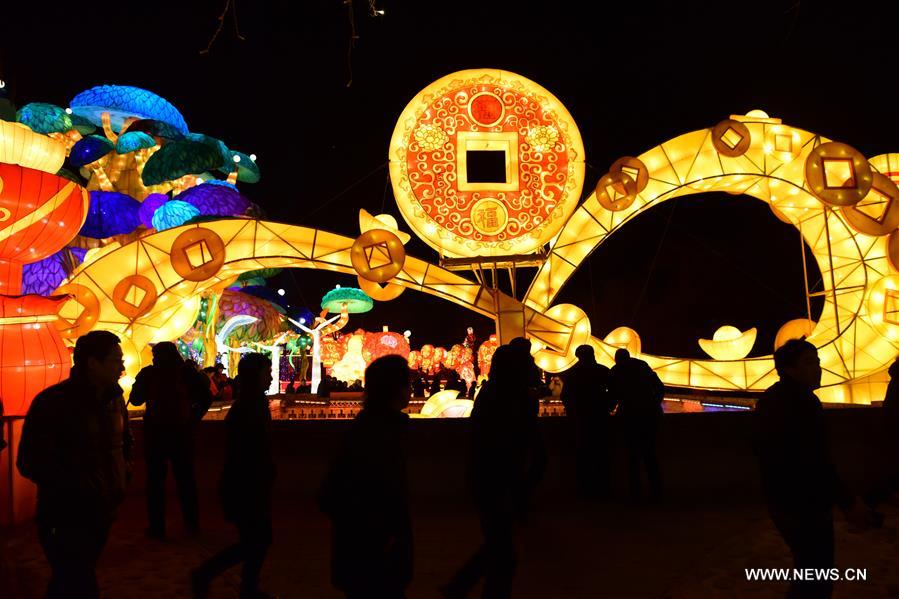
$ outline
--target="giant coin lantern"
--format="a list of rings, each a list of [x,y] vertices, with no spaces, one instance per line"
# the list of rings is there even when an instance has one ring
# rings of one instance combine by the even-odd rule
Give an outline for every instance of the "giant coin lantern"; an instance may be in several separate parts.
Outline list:
[[[577,206],[583,182],[584,152],[579,131],[567,110],[548,90],[521,76],[504,70],[465,70],[443,77],[420,92],[405,108],[394,131],[390,146],[390,171],[396,199],[403,216],[414,232],[447,257],[496,256],[531,253],[549,241],[560,229]]]
[[[64,145],[25,128],[3,123],[0,133],[0,214],[0,396],[9,415],[21,415],[26,413],[31,400],[42,389],[63,379],[71,368],[69,354],[55,324],[63,296],[46,298],[32,295],[21,296],[23,264],[40,261],[60,250],[73,238],[84,222],[89,203],[87,191],[75,183],[50,173],[58,170],[64,157]]]

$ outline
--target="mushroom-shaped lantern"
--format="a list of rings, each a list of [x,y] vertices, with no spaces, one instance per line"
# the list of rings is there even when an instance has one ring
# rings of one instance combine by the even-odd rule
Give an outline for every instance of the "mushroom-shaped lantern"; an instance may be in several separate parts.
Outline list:
[[[149,134],[139,131],[130,131],[130,130],[118,137],[115,147],[116,153],[123,154],[151,148],[157,145],[156,140]]]
[[[112,142],[104,137],[96,135],[90,135],[78,141],[73,147],[70,153],[69,162],[76,167],[82,167],[94,163],[110,152],[114,150],[114,146]]]
[[[170,103],[158,95],[143,89],[131,86],[113,85],[101,85],[79,93],[69,104],[73,113],[86,119],[96,126],[103,126],[103,113],[108,113],[110,125],[113,131],[119,132],[127,119],[155,119],[170,125],[183,135],[188,134],[188,127],[179,111]]]
[[[233,183],[237,181],[248,183],[255,183],[259,181],[261,177],[260,171],[253,157],[237,151],[232,151],[229,163],[222,166],[218,171],[229,174],[228,182]]]
[[[200,215],[199,211],[192,205],[182,201],[172,200],[161,205],[155,212],[152,218],[152,222],[153,226],[157,231],[161,231],[179,226]]]
[[[72,129],[73,125],[71,118],[62,108],[51,104],[43,103],[30,103],[17,110],[16,120],[26,125],[34,131],[41,134],[64,133]]]
[[[364,292],[359,288],[338,287],[326,293],[322,299],[321,304],[322,309],[329,312],[339,313],[345,310],[349,314],[362,313],[370,311],[373,307],[373,300]]]
[[[140,225],[138,213],[141,205],[138,201],[128,195],[115,192],[93,191],[90,194],[90,206],[87,217],[79,233],[83,236],[93,238],[102,239],[117,235],[130,233]]]
[[[186,202],[197,208],[202,215],[228,216],[242,215],[250,205],[250,201],[231,186],[208,183],[204,183],[193,187],[177,195],[174,199]]]
[[[220,153],[211,145],[197,141],[184,140],[167,143],[147,160],[142,173],[142,180],[145,186],[157,185],[169,181],[176,180],[186,175],[203,173],[208,170],[218,169],[222,162]]]
[[[748,356],[756,340],[757,328],[751,328],[744,332],[735,327],[726,325],[716,329],[712,339],[698,339],[699,345],[708,355],[717,360],[738,360]]]
[[[207,135],[196,133],[190,133],[186,136],[186,140],[205,144],[214,149],[221,156],[221,161],[218,168],[222,168],[234,170],[233,166],[231,150],[221,141],[213,137]]]
[[[127,132],[142,132],[154,137],[163,138],[167,140],[176,141],[184,138],[184,134],[173,126],[161,121],[153,119],[142,119],[132,123],[128,128]]]
[[[148,229],[153,228],[153,224],[152,219],[157,209],[170,199],[166,194],[157,194],[149,194],[142,202],[138,211],[138,217],[142,225]]]

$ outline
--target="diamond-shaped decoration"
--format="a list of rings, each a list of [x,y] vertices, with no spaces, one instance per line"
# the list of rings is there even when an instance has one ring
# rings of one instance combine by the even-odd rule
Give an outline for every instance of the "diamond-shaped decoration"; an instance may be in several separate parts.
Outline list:
[[[613,202],[623,199],[628,195],[624,186],[616,183],[606,186],[606,192],[610,200]]]
[[[374,269],[391,263],[392,261],[389,249],[386,243],[382,242],[377,244],[371,245],[364,249],[366,258],[370,269]]]
[[[885,293],[885,297],[883,311],[883,317],[884,321],[894,325],[899,325],[899,291],[893,290],[887,290]]]
[[[146,295],[146,290],[136,285],[132,284],[124,296],[123,300],[136,308],[140,307]]]
[[[826,187],[831,189],[848,188],[856,188],[855,170],[851,159],[843,158],[823,158],[824,181]]]
[[[774,136],[774,140],[775,150],[779,152],[792,152],[793,140],[791,135],[782,134],[778,134]]]
[[[887,195],[872,187],[871,191],[863,200],[856,204],[855,208],[880,222],[889,210],[892,199]]]
[[[631,167],[627,166],[622,166],[620,170],[631,178],[635,182],[637,182],[640,171],[638,168]]]
[[[198,268],[209,262],[211,262],[213,258],[212,253],[205,240],[201,240],[185,248],[185,253],[192,268]]]
[[[732,128],[728,128],[721,136],[721,141],[725,144],[732,149],[736,148],[739,143],[743,140],[743,136],[738,132]]]

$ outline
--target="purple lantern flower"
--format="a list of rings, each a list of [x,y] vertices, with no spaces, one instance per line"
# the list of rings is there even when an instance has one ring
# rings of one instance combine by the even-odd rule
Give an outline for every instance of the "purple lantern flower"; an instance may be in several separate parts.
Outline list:
[[[143,201],[138,211],[138,216],[142,225],[148,229],[153,228],[152,218],[158,208],[168,201],[169,197],[165,194],[154,193],[147,196]]]
[[[67,247],[40,261],[23,265],[22,284],[22,294],[36,294],[48,296],[60,285],[83,260],[86,251],[81,248],[71,248]]]
[[[196,207],[203,215],[226,216],[233,216],[242,215],[250,205],[249,200],[230,186],[206,183],[189,188],[173,199],[184,201]]]
[[[90,205],[87,217],[79,234],[86,237],[102,239],[117,235],[130,233],[139,225],[138,212],[141,204],[129,195],[116,192],[90,191]]]

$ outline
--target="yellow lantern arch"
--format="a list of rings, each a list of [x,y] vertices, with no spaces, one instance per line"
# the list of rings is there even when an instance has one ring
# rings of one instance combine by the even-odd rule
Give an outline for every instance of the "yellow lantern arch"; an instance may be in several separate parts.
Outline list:
[[[813,252],[824,278],[824,309],[809,338],[819,349],[824,370],[822,400],[866,402],[874,388],[863,379],[882,370],[899,352],[899,289],[899,280],[889,250],[899,243],[887,230],[899,207],[892,182],[894,154],[863,161],[852,150],[758,113],[742,117],[732,117],[718,126],[682,135],[643,154],[619,160],[558,234],[548,256],[522,301],[417,258],[406,256],[400,269],[388,284],[430,293],[497,320],[508,314],[520,315],[524,333],[535,342],[535,355],[542,368],[555,372],[572,365],[576,346],[585,342],[594,345],[601,361],[609,362],[617,346],[591,336],[590,320],[578,306],[551,303],[582,261],[610,235],[636,215],[662,201],[699,192],[720,191],[748,195],[768,203],[779,217],[795,225]],[[238,219],[188,225],[145,236],[124,246],[113,244],[95,251],[58,292],[73,294],[61,311],[61,327],[72,335],[94,328],[109,329],[128,337],[128,374],[133,376],[148,357],[142,349],[150,342],[176,338],[195,321],[201,293],[225,287],[241,273],[262,268],[312,268],[360,275],[352,260],[355,239],[311,228],[272,222]],[[730,361],[696,360],[640,354],[668,385],[721,390],[762,390],[776,380],[772,356]],[[866,189],[855,206],[831,191],[830,176]],[[825,171],[819,180],[808,176],[807,166],[815,161]]]
[[[824,373],[820,395],[827,400],[867,402],[873,390],[860,380],[880,371],[899,354],[899,319],[890,315],[899,308],[899,293],[889,252],[899,205],[895,184],[890,181],[896,156],[887,154],[867,161],[851,148],[806,131],[787,126],[758,110],[743,116],[733,116],[714,127],[679,136],[640,155],[619,160],[567,222],[525,296],[524,305],[537,312],[553,312],[552,302],[583,260],[619,228],[640,213],[664,201],[696,193],[722,191],[766,201],[778,217],[796,226],[812,251],[823,276],[825,307],[808,340],[818,347]],[[729,361],[695,360],[641,354],[667,385],[722,390],[763,390],[777,379],[772,356]],[[552,351],[537,357],[542,366],[556,369],[573,361]],[[602,359],[610,360],[617,347],[594,337],[590,341]]]

